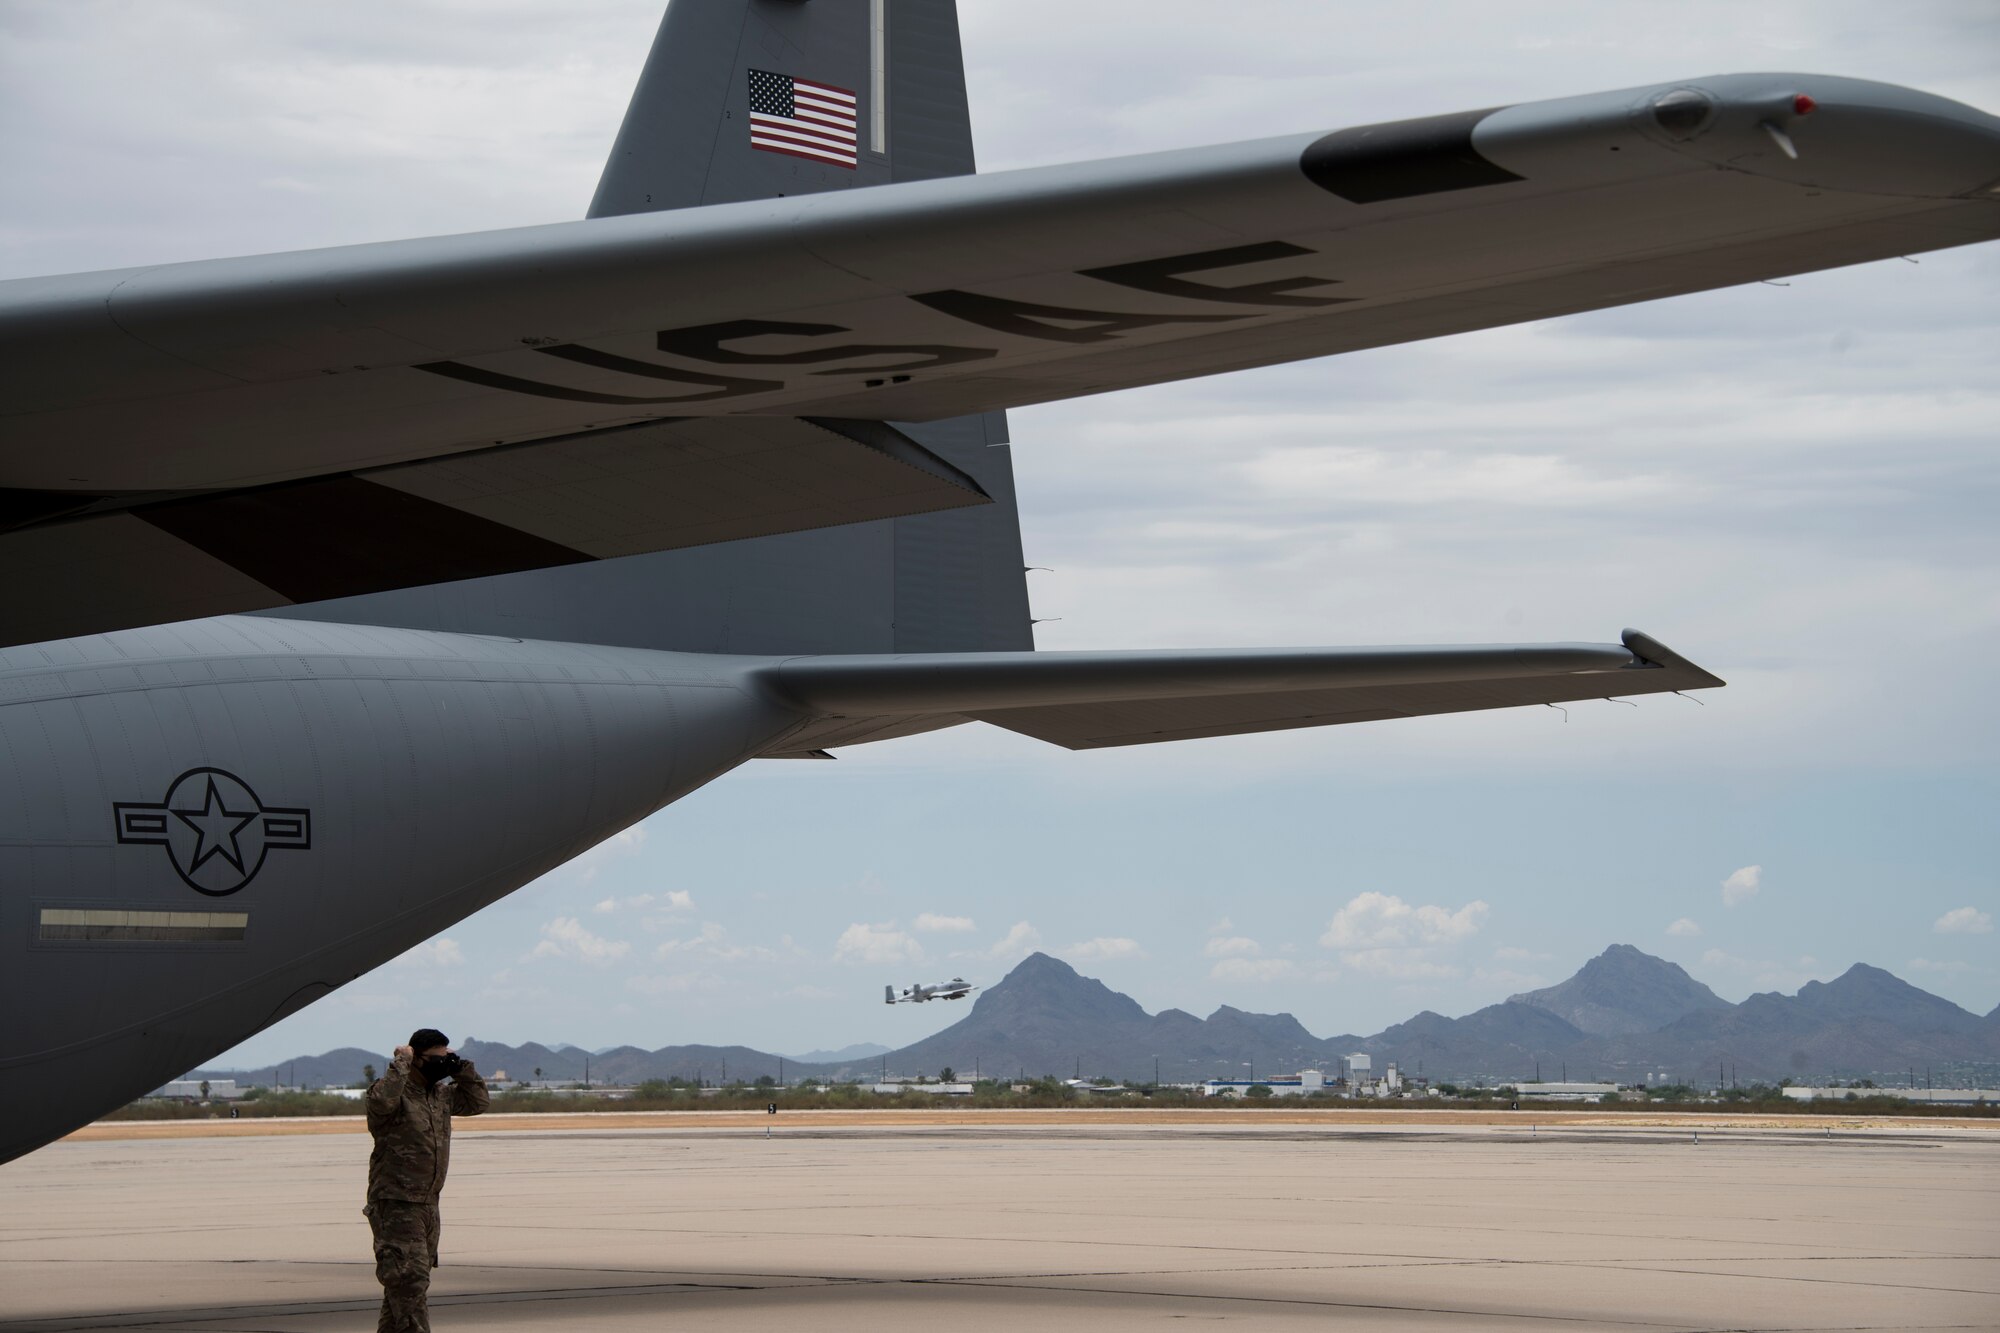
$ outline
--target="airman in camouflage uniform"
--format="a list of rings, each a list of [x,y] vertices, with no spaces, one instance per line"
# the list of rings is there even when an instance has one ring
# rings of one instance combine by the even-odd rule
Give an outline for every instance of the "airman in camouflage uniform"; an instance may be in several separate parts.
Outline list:
[[[377,1276],[384,1290],[377,1333],[428,1333],[427,1296],[431,1270],[438,1265],[439,1219],[438,1202],[448,1169],[452,1115],[480,1115],[489,1105],[489,1092],[477,1071],[450,1051],[446,1036],[432,1028],[414,1032],[408,1045],[397,1048],[391,1068],[368,1089],[364,1100],[372,1139],[366,1212],[373,1232]]]

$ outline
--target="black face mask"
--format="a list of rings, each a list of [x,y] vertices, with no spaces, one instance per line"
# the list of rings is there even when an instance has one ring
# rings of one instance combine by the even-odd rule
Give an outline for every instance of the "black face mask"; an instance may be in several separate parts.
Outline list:
[[[428,1056],[421,1061],[421,1069],[428,1081],[434,1083],[457,1074],[465,1062],[456,1053],[448,1053],[441,1056]]]

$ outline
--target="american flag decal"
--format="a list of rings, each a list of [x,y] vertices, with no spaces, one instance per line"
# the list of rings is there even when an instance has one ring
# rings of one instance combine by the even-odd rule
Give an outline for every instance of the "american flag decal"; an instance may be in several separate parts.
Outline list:
[[[853,169],[857,164],[857,97],[851,91],[767,71],[749,69],[750,145],[755,149],[785,154]]]

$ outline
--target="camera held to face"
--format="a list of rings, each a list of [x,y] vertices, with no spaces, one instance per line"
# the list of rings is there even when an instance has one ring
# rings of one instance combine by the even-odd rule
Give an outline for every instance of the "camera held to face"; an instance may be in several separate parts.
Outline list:
[[[425,1056],[420,1065],[426,1078],[434,1083],[458,1074],[466,1062],[456,1053],[448,1052],[442,1055]]]

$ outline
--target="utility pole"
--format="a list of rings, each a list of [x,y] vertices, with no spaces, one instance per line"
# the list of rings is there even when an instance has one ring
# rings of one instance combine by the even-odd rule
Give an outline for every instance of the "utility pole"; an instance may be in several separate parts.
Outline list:
[[[784,1057],[778,1056],[778,1083],[780,1087],[784,1086]]]
[[[589,1057],[586,1053],[584,1061],[584,1085],[586,1091],[590,1086],[589,1061]]]

